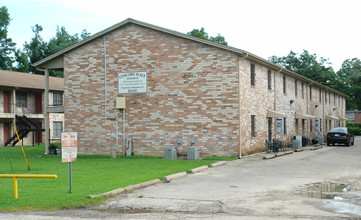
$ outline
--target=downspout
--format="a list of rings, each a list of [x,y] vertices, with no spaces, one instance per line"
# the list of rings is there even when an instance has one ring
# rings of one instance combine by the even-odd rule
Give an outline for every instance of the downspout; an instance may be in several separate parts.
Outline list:
[[[323,107],[322,112],[322,123],[323,131],[322,130],[323,137],[326,133],[324,132],[328,129],[326,128],[325,127],[325,97],[326,99],[325,94],[326,89],[323,93],[323,100],[321,100],[322,102],[322,109]]]
[[[106,116],[107,108],[107,80],[106,82],[107,76],[107,70],[106,55],[107,55],[106,50],[106,38],[104,35],[103,39],[104,51],[104,117],[107,118]]]
[[[241,159],[242,155],[242,133],[241,112],[241,96],[242,98],[241,89],[241,73],[240,68],[241,60],[243,60],[247,58],[249,54],[247,53],[245,53],[245,56],[239,58],[238,71],[238,90],[239,100],[238,98],[239,104],[239,138],[239,159]]]
[[[312,88],[311,87],[314,82],[312,81],[309,85],[308,83],[308,88],[306,89],[307,95],[306,99],[307,103],[306,102],[307,110],[307,114],[310,114],[309,111],[311,107],[310,104],[310,97]],[[307,125],[306,134],[307,134],[306,136],[307,138],[310,132],[310,124],[309,120],[307,120]]]
[[[279,71],[278,69],[278,71],[274,73],[274,78],[273,76],[274,80],[274,111],[277,112],[277,101],[276,86],[276,75],[277,75],[283,70],[282,66]],[[273,133],[275,136],[275,140],[277,137],[277,129],[276,131],[277,123],[276,125],[277,121],[276,123],[277,120],[273,120],[273,126],[274,130]]]
[[[276,113],[277,109],[277,104],[276,89],[276,75],[280,73],[283,69],[284,68],[280,68],[280,70],[276,72],[275,71],[274,78],[274,110]]]

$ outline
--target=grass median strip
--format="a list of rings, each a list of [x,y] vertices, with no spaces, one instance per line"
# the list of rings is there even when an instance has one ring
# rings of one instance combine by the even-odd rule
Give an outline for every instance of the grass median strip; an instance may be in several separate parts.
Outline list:
[[[30,179],[20,180],[18,184],[19,197],[16,201],[13,197],[13,184],[11,179],[0,179],[0,211],[40,210],[45,209],[50,210],[83,207],[95,204],[99,204],[103,202],[105,198],[99,198],[91,199],[86,196],[91,195],[95,195],[131,185],[134,185],[156,179],[160,179],[168,175],[181,172],[188,172],[194,168],[214,163],[217,160],[167,160],[157,157],[138,156],[126,157],[119,157],[110,160],[110,156],[83,156],[79,155],[77,161],[72,163],[72,193],[68,193],[68,163],[61,163],[61,156],[44,155],[44,145],[32,147],[24,147],[31,170],[27,170],[21,151],[18,147],[0,147],[0,174],[54,174],[58,176],[58,179],[44,179],[46,180]]]

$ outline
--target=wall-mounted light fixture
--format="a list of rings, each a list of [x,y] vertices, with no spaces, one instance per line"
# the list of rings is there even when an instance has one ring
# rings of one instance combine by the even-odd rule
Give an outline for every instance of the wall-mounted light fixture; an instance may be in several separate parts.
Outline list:
[[[335,109],[337,108],[333,108],[333,111],[337,110]]]
[[[315,105],[315,108],[319,107],[317,106],[319,105]]]
[[[291,105],[294,101],[295,100],[290,100],[290,103]]]

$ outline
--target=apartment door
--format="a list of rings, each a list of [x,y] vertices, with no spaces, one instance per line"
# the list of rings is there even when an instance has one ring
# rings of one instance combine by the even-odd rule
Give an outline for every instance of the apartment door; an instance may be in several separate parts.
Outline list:
[[[4,113],[10,113],[10,95],[9,91],[4,91]]]
[[[9,140],[10,136],[10,124],[8,123],[4,123],[4,143],[5,143]]]
[[[272,139],[272,126],[273,128],[272,123],[272,118],[267,118],[268,126],[268,140],[271,141]]]
[[[42,132],[36,132],[35,137],[35,143],[42,143]],[[36,123],[41,130],[42,127],[42,122],[36,122]]]
[[[35,113],[39,114],[42,113],[42,93],[36,93],[35,96]]]

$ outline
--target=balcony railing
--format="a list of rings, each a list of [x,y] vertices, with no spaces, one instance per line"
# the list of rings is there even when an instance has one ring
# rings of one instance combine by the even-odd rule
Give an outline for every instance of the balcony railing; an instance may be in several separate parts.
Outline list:
[[[42,115],[44,113],[43,110],[43,106],[41,105],[29,105],[23,106],[15,105],[15,110],[14,108],[14,104],[11,102],[8,103],[0,102],[0,116],[4,117],[5,116],[10,116],[14,117],[15,114],[21,116],[23,115],[30,116]]]

